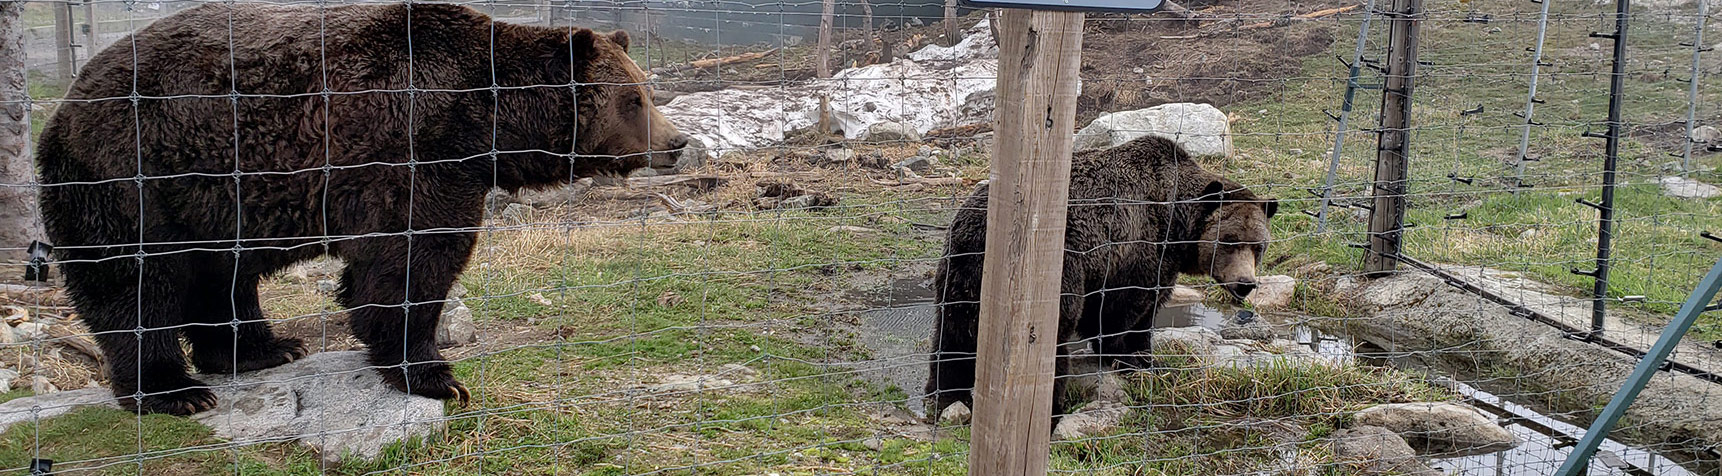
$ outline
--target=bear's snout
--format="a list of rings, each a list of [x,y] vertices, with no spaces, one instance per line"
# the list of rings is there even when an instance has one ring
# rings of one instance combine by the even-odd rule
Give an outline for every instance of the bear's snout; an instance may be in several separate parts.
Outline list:
[[[1241,300],[1247,297],[1257,286],[1256,280],[1250,276],[1245,278],[1240,278],[1232,282],[1226,283],[1224,287],[1234,298]]]
[[[690,137],[686,133],[678,133],[669,139],[661,150],[657,150],[658,153],[652,154],[652,162],[649,167],[656,168],[667,168],[674,167],[685,152],[686,147],[690,144]]]

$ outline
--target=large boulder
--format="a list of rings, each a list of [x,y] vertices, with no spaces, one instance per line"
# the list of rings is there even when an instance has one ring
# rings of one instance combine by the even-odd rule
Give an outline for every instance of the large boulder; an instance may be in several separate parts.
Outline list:
[[[1449,457],[1490,454],[1517,447],[1520,442],[1516,435],[1496,423],[1493,418],[1473,407],[1460,403],[1444,402],[1385,404],[1373,406],[1356,413],[1353,420],[1356,425],[1383,427],[1396,433],[1421,454]]]
[[[1413,451],[1401,437],[1384,428],[1372,426],[1362,426],[1338,431],[1331,438],[1334,453],[1339,459],[1355,463],[1358,474],[1378,475],[1437,476],[1441,474],[1419,461]]]
[[[1138,110],[1102,114],[1077,133],[1074,146],[1078,150],[1113,147],[1150,134],[1166,137],[1178,143],[1192,156],[1229,157],[1232,151],[1228,116],[1210,104],[1170,103]]]

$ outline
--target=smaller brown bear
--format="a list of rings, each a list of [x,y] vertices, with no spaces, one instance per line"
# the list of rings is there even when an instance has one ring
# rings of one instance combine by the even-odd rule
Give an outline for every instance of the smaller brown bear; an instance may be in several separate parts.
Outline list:
[[[324,6],[208,3],[159,20],[91,57],[40,138],[37,155],[43,186],[41,211],[70,295],[110,365],[111,388],[123,405],[141,412],[185,415],[212,409],[217,399],[205,384],[189,375],[181,338],[189,342],[190,363],[206,374],[246,372],[281,365],[307,354],[300,339],[274,335],[259,305],[258,282],[296,262],[327,254],[346,260],[337,297],[382,379],[403,392],[440,399],[468,398],[469,393],[434,344],[435,331],[447,293],[467,265],[482,223],[484,197],[490,189],[544,188],[591,175],[623,175],[641,167],[673,164],[688,140],[655,109],[644,73],[627,54],[627,33],[504,24],[462,5],[425,3]]]
[[[1277,211],[1277,201],[1260,198],[1237,183],[1203,169],[1176,142],[1156,136],[1146,136],[1112,148],[1077,152],[1072,164],[1061,294],[1057,373],[1061,378],[1069,372],[1068,346],[1095,346],[1102,363],[1139,367],[1137,354],[1149,349],[1149,331],[1155,312],[1166,299],[1180,274],[1209,276],[1240,300],[1255,288],[1255,272],[1270,237],[1269,220]],[[959,400],[971,406],[986,231],[988,188],[983,184],[967,200],[950,225],[944,256],[935,271],[934,288],[938,308],[926,391],[936,412]],[[1055,414],[1063,409],[1063,378],[1054,381]]]

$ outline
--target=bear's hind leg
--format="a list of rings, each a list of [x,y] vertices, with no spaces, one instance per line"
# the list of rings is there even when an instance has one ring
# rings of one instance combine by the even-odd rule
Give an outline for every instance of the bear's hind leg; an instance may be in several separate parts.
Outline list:
[[[260,276],[241,276],[236,279],[219,273],[205,278],[201,285],[192,287],[197,294],[189,296],[186,308],[186,323],[199,323],[182,328],[192,347],[192,360],[200,372],[220,374],[246,372],[279,366],[304,357],[307,353],[302,341],[295,338],[282,338],[274,335],[261,310],[257,287]]]
[[[356,250],[343,252],[349,261],[342,277],[340,303],[350,309],[350,324],[356,337],[368,346],[370,360],[387,383],[406,393],[444,400],[459,398],[464,404],[470,397],[468,389],[454,378],[451,366],[435,347],[435,332],[447,293],[462,270],[473,244],[473,237],[465,235],[434,235],[414,238],[411,247],[411,270],[407,268],[407,243],[398,237],[374,238],[361,243]]]
[[[202,382],[190,377],[178,338],[185,296],[185,282],[172,270],[163,268],[157,272],[147,272],[142,278],[143,291],[140,299],[137,285],[98,286],[74,284],[68,272],[68,287],[75,288],[84,321],[90,328],[107,361],[112,392],[125,409],[147,413],[187,415],[214,408],[217,397]],[[137,266],[125,258],[96,265],[75,274],[100,273],[110,276],[136,275]],[[146,269],[160,267],[153,262],[146,264]]]

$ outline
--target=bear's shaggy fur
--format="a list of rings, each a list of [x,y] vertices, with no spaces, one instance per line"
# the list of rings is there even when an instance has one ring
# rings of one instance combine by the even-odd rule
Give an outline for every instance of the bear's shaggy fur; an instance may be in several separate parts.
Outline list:
[[[192,363],[204,373],[244,372],[279,365],[306,355],[300,340],[274,336],[259,307],[258,280],[295,263],[327,253],[345,259],[338,301],[350,309],[351,326],[387,382],[407,393],[442,399],[468,397],[434,345],[434,332],[447,292],[469,261],[487,190],[547,187],[586,176],[623,174],[644,166],[671,163],[688,140],[659,114],[644,83],[648,78],[626,54],[627,34],[497,23],[473,9],[457,5],[422,3],[333,7],[205,4],[160,20],[92,57],[40,138],[37,154],[44,186],[41,209],[70,295],[106,355],[114,392],[128,408],[183,415],[213,408],[215,395],[189,376],[179,337],[190,341]]]
[[[1278,211],[1276,201],[1262,199],[1238,184],[1201,168],[1175,142],[1155,136],[1146,136],[1112,148],[1077,152],[1072,164],[1060,308],[1058,376],[1068,374],[1068,347],[1097,345],[1102,361],[1137,366],[1134,354],[1148,349],[1148,332],[1155,312],[1168,296],[1180,273],[1209,276],[1240,299],[1254,289],[1255,269],[1270,238],[1268,220]],[[932,334],[933,348],[926,390],[936,412],[957,401],[973,404],[970,391],[973,387],[989,189],[983,184],[967,200],[950,225],[944,257],[935,271],[934,288],[939,311]],[[1062,409],[1063,384],[1055,380],[1055,411]]]

